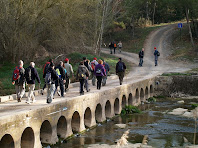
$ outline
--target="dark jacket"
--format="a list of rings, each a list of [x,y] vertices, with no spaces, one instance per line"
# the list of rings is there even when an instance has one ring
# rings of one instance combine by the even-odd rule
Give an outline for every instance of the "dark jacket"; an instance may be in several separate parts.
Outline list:
[[[51,81],[52,83],[50,84],[55,84],[55,81],[58,80],[58,76],[55,70],[50,67],[47,71],[47,72],[51,72]]]
[[[100,64],[99,64],[95,66],[94,73],[96,76],[106,76],[106,74],[104,66]],[[101,73],[97,73],[97,72],[100,68]]]
[[[105,62],[103,64],[105,69],[106,75],[107,75],[110,70],[110,69],[109,65]]]
[[[62,80],[65,80],[66,76],[66,74],[64,68],[62,66],[58,65],[55,69],[59,69],[61,77],[60,75],[60,79]]]
[[[44,64],[43,74],[43,78],[45,78],[46,73],[48,69],[49,67],[50,69],[50,62],[46,62],[45,66]]]
[[[126,66],[124,62],[120,61],[116,64],[116,73],[121,72],[125,72],[126,68]],[[123,71],[119,71],[119,65],[122,65],[123,67]]]
[[[155,50],[154,52],[154,56],[158,56],[158,50]]]
[[[89,77],[90,73],[89,75],[89,71],[85,65],[79,65],[77,72],[76,78],[79,79],[86,79],[86,77]],[[85,75],[82,77],[79,75],[81,74]]]
[[[91,70],[92,72],[92,68],[91,65],[87,62],[89,61],[85,61],[84,64],[90,72]]]
[[[25,82],[25,69],[23,67],[19,69],[20,75],[19,79],[15,81],[15,85],[23,85]],[[13,75],[12,78],[12,83],[14,80],[13,79]],[[19,66],[18,65],[18,67],[19,67]],[[16,68],[15,67],[15,69],[16,69]],[[13,73],[14,75],[14,72]]]
[[[144,56],[144,51],[141,50],[139,53],[139,58],[143,58]]]
[[[39,84],[40,83],[40,79],[38,73],[36,69],[30,66],[28,68],[32,69],[31,70],[31,80],[26,82],[28,83],[26,84],[35,84],[35,78]]]

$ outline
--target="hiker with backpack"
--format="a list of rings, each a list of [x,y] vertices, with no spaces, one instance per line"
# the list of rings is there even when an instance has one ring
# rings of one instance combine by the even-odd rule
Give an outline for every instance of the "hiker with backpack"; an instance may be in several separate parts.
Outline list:
[[[77,78],[80,82],[80,95],[84,95],[84,90],[83,89],[85,81],[88,79],[89,75],[89,71],[85,65],[84,66],[84,61],[81,61],[77,71],[76,80]],[[87,87],[86,89],[88,89]]]
[[[118,44],[118,45],[120,53],[121,53],[122,46],[122,42],[120,40]]]
[[[119,58],[119,60],[117,64],[116,65],[116,74],[118,75],[120,83],[120,85],[122,85],[124,76],[125,74],[126,66],[124,62],[123,63],[121,58]]]
[[[103,60],[103,65],[105,69],[106,75],[102,77],[102,86],[105,86],[106,84],[108,72],[110,71],[110,67],[109,67],[108,63],[105,62],[105,60]]]
[[[92,85],[95,86],[96,77],[94,73],[95,67],[97,65],[98,65],[97,59],[98,58],[94,57],[92,63],[91,61],[92,73]]]
[[[47,102],[48,104],[51,103],[54,95],[55,87],[55,82],[58,78],[58,76],[54,68],[55,67],[54,63],[51,63],[49,68],[46,73],[45,77],[45,81],[47,88]]]
[[[155,66],[159,65],[158,64],[158,57],[160,56],[160,52],[158,51],[156,47],[154,47],[154,52],[155,62]]]
[[[114,55],[117,47],[117,46],[116,42],[114,41],[113,43],[114,53]]]
[[[139,53],[139,60],[140,58],[139,66],[142,67],[143,63],[144,52],[144,48],[142,48],[142,49]]]
[[[105,69],[103,65],[103,61],[100,59],[99,61],[98,59],[98,64],[95,66],[94,73],[97,79],[97,89],[99,89],[100,91],[101,87],[102,77],[105,76],[106,76],[106,74]]]
[[[45,76],[47,71],[50,67],[50,64],[53,63],[53,59],[49,59],[48,63],[47,61],[45,65],[44,64],[43,73],[43,77],[45,80]],[[45,88],[46,88],[46,84],[44,84],[42,91],[42,96]]]
[[[13,72],[12,80],[12,84],[16,86],[15,87],[17,97],[17,101],[20,102],[21,102],[21,100],[23,96],[25,93],[25,69],[23,67],[23,62],[21,59],[19,62],[19,65],[15,67],[15,68]]]
[[[58,77],[58,78],[55,82],[55,87],[54,96],[58,86],[60,86],[60,92],[57,92],[59,96],[61,95],[61,97],[64,97],[64,89],[65,77],[66,79],[65,75],[65,71],[63,66],[63,62],[61,61],[60,60],[59,64],[55,69],[57,73]],[[60,93],[61,91],[61,94]]]
[[[36,102],[35,97],[33,93],[33,92],[35,88],[35,81],[36,79],[40,86],[41,81],[40,83],[40,79],[37,71],[34,67],[35,67],[35,63],[33,62],[31,62],[29,68],[28,66],[25,70],[25,76],[26,80],[29,90],[28,96],[26,102],[28,104],[30,104]],[[30,102],[30,99],[32,99],[32,102]]]
[[[69,63],[69,59],[67,58],[63,61],[65,61],[64,66],[67,72],[67,75],[65,85],[65,92],[69,90],[69,86],[71,77],[72,77],[74,72],[73,71],[72,65],[70,64]]]
[[[92,71],[92,68],[89,61],[86,57],[83,57],[83,61],[85,66],[87,67],[88,71]],[[84,81],[86,90],[88,93],[90,91],[88,81],[88,79],[85,79],[85,83]]]

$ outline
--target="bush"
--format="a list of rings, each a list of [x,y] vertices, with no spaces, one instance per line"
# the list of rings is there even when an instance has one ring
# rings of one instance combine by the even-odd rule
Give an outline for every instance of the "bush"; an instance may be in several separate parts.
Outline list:
[[[128,105],[130,106],[126,106],[124,107],[126,108],[122,109],[121,114],[123,115],[135,113],[141,113],[141,109],[140,111],[136,106]]]

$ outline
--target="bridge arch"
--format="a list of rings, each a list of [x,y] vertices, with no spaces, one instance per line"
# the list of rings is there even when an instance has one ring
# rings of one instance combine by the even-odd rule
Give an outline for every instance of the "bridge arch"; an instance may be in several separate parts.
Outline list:
[[[111,104],[109,100],[106,102],[105,109],[105,116],[108,118],[112,117],[111,116]]]
[[[57,126],[57,136],[61,138],[66,138],[67,126],[67,121],[65,117],[63,116],[61,116],[58,121]]]
[[[137,103],[141,102],[139,100],[139,91],[137,87],[135,95],[136,103]]]
[[[5,134],[2,138],[0,142],[0,147],[3,148],[15,148],[14,140],[10,134]]]
[[[128,99],[128,105],[133,105],[133,100],[132,93],[130,93]]]
[[[145,90],[145,99],[148,99],[149,98],[148,91],[148,87],[146,87]]]
[[[153,85],[150,85],[150,95],[152,98],[154,90],[153,88]]]
[[[119,100],[120,99],[116,98],[114,104],[114,112],[115,114],[119,114],[120,112],[120,105]]]
[[[85,127],[91,127],[91,122],[92,116],[91,109],[88,107],[87,107],[84,114],[84,121]]]
[[[52,137],[52,127],[49,121],[47,120],[45,120],[42,124],[40,130],[40,137],[41,143],[49,143]]]
[[[126,102],[126,97],[127,96],[123,95],[122,100],[122,108],[124,108],[125,107],[127,103]]]
[[[80,116],[78,112],[76,110],[73,114],[71,124],[72,129],[73,133],[81,131],[80,130]]]
[[[144,101],[144,100],[145,95],[144,97],[144,92],[143,88],[141,88],[140,93],[140,100],[143,101]]]
[[[23,132],[21,139],[21,148],[34,148],[34,146],[35,138],[33,129],[31,127],[27,127]]]
[[[97,104],[95,112],[95,116],[96,122],[102,122],[102,108],[101,104]]]

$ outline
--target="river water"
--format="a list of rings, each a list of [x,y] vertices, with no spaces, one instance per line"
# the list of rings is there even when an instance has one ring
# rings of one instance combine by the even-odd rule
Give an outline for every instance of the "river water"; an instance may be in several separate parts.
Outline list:
[[[177,102],[178,100],[169,99],[158,99],[156,103],[141,105],[139,108],[144,111],[140,114],[135,114],[122,116],[118,116],[112,119],[108,120],[104,123],[98,124],[96,128],[92,129],[88,129],[85,133],[78,135],[71,139],[67,141],[62,141],[58,144],[50,147],[53,148],[85,148],[90,146],[93,144],[106,144],[111,145],[115,144],[115,141],[121,137],[124,132],[128,129],[130,130],[128,141],[131,143],[141,143],[144,135],[148,135],[148,145],[159,148],[167,147],[165,148],[174,147],[182,147],[188,143],[184,143],[183,136],[189,140],[189,143],[193,143],[194,125],[194,119],[173,115],[167,114],[167,112],[180,107],[190,109],[191,107],[190,102],[195,102],[198,100],[185,100],[185,104],[178,104]],[[127,124],[127,127],[124,129],[116,128],[114,124]],[[198,144],[198,136],[196,142]]]

